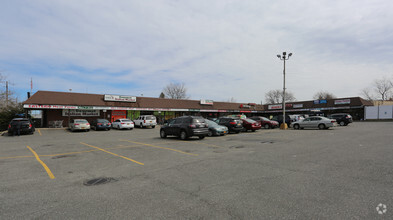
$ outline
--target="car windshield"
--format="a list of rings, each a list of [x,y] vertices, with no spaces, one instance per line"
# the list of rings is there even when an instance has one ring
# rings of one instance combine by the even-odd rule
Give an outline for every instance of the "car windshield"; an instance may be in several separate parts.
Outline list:
[[[153,116],[146,116],[146,118],[145,116],[146,120],[153,120],[157,119]]]
[[[88,123],[87,120],[80,119],[78,120],[73,121],[76,123]]]
[[[247,121],[249,123],[254,123],[257,122],[251,119],[247,119],[249,118],[243,120]]]
[[[205,119],[201,118],[194,118],[193,121],[195,123],[204,123],[205,121]]]
[[[271,120],[265,117],[261,117],[262,120],[265,121],[269,121]]]
[[[216,122],[209,120],[205,120],[205,121],[208,125],[210,127],[214,127],[219,126]]]

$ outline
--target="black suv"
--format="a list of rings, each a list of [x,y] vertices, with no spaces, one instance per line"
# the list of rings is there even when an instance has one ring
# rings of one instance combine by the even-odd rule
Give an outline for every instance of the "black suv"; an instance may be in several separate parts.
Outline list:
[[[110,130],[111,128],[111,124],[108,120],[104,119],[94,119],[90,124],[91,129],[96,130]]]
[[[337,123],[341,126],[347,126],[348,124],[353,122],[352,116],[350,114],[344,113],[335,113],[337,114],[333,114],[329,116],[329,118],[334,119],[336,119]]]
[[[19,135],[23,133],[29,134],[33,134],[35,130],[34,126],[30,120],[31,119],[25,118],[16,118],[12,119],[8,127],[8,134],[11,135]]]
[[[231,132],[239,133],[243,128],[242,121],[239,119],[237,119],[229,117],[220,117],[216,122],[220,125],[222,125],[228,127],[228,131]]]
[[[172,135],[180,137],[180,139],[184,140],[192,136],[198,136],[200,140],[201,139],[205,138],[208,134],[209,133],[208,124],[206,123],[204,118],[196,116],[181,116],[183,117],[179,117],[172,120],[168,123],[162,126],[160,130],[160,137],[165,139],[168,135]]]
[[[272,116],[274,117],[270,120],[277,121],[279,124],[280,127],[283,122],[283,115],[281,114],[279,115]],[[285,116],[286,120],[285,120],[287,125],[289,126],[287,127],[290,127],[292,122],[292,120],[289,115],[286,114]]]

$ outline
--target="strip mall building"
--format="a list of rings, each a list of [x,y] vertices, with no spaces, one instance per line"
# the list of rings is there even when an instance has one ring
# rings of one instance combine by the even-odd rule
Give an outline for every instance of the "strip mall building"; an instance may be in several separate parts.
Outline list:
[[[96,118],[105,118],[111,121],[121,118],[135,119],[141,115],[155,115],[160,121],[184,115],[198,115],[209,118],[221,117],[226,115],[243,114],[250,116],[259,115],[268,116],[282,113],[282,105],[261,105],[254,103],[244,103],[214,102],[211,100],[186,100],[143,97],[112,95],[93,94],[62,92],[43,91],[38,91],[25,102],[23,106],[27,111],[36,110],[42,110],[41,127],[47,127],[53,124],[53,122],[61,122],[62,126],[68,126],[69,119],[76,118],[84,118],[90,121]],[[355,119],[362,119],[364,115],[364,107],[373,105],[372,103],[357,97],[327,100],[318,100],[286,103],[286,111],[290,114],[305,114],[320,113],[325,115],[338,112],[344,112],[352,114]]]

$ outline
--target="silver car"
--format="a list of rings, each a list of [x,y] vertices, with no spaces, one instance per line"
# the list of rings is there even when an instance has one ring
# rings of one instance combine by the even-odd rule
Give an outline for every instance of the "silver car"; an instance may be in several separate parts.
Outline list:
[[[314,128],[324,129],[328,129],[328,128],[337,126],[337,123],[335,119],[330,119],[325,117],[319,116],[314,116],[303,119],[292,123],[294,129]]]
[[[69,129],[72,131],[79,130],[83,130],[88,132],[90,129],[90,125],[88,121],[84,119],[71,119],[69,126]]]

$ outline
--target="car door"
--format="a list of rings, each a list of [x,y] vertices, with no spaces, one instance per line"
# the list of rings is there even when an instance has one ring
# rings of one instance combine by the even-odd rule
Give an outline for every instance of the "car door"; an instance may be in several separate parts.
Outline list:
[[[170,131],[172,135],[180,135],[180,131],[181,125],[183,121],[183,119],[181,118],[176,118],[176,119],[172,121],[169,125]]]
[[[320,122],[321,118],[317,117],[312,117],[314,118],[311,118],[310,128],[318,128],[318,126]]]
[[[302,121],[298,122],[299,123],[301,127],[305,128],[309,128],[311,123],[311,119],[313,118],[307,118]]]

